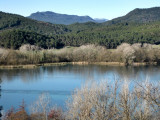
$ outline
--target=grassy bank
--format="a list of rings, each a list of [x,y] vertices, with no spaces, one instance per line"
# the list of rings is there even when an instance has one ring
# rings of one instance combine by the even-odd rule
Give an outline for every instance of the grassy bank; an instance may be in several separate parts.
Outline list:
[[[45,50],[41,49],[38,48],[38,50],[32,49],[27,49],[13,50],[0,48],[0,64],[1,68],[2,68],[8,65],[8,67],[35,67],[40,65],[61,64],[65,63],[80,64],[93,64],[114,65],[138,65],[155,64],[159,64],[160,62],[160,47],[156,45],[146,44],[135,44],[131,45],[126,43],[123,43],[123,44],[117,47],[117,49],[106,49],[106,48],[102,46],[92,45],[88,45],[77,47],[67,47],[60,49],[49,49]]]
[[[42,66],[57,66],[72,65],[101,65],[105,66],[103,65],[108,66],[125,66],[125,65],[124,63],[116,62],[60,62],[58,63],[48,63],[36,64],[20,65],[0,65],[0,69],[29,69],[36,68]],[[145,62],[141,63],[136,63],[136,62],[131,65],[133,66],[142,66],[153,65],[157,65],[157,64],[156,62],[152,63]]]

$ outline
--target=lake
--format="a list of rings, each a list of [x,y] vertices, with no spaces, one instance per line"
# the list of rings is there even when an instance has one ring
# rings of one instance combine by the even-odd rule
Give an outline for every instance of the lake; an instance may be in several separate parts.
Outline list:
[[[128,78],[130,81],[134,81],[143,82],[147,79],[151,81],[157,83],[155,82],[160,81],[160,67],[158,66],[143,66],[131,67],[119,66],[85,65],[65,65],[63,66],[52,66],[44,67],[44,66],[32,69],[0,69],[0,78],[2,79],[1,88],[2,88],[0,101],[0,105],[2,105],[4,110],[7,110],[13,106],[14,108],[18,108],[18,107],[22,102],[24,100],[26,104],[28,109],[31,104],[38,99],[39,96],[43,93],[47,93],[51,96],[52,102],[58,106],[64,107],[65,105],[65,101],[70,97],[72,93],[76,88],[80,88],[87,81],[95,81],[108,80],[113,81],[115,78],[118,79]]]

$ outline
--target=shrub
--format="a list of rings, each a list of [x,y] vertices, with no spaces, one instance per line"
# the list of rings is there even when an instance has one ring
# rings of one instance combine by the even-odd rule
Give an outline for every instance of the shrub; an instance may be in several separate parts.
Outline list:
[[[135,62],[142,62],[151,63],[151,64],[155,62],[160,63],[160,51],[159,47],[148,44],[144,44],[143,46],[139,43],[134,44],[132,45],[125,43],[123,43],[115,49],[106,49],[105,47],[92,44],[90,45],[83,45],[79,47],[67,47],[60,49],[55,49],[43,50],[40,48],[36,46],[28,45],[28,44],[23,46],[18,50],[12,50],[0,48],[0,64],[3,65],[9,65],[28,64],[36,64],[45,63],[66,62],[117,62],[122,63],[122,62],[126,65],[132,65],[134,61]]]
[[[25,104],[23,100],[22,105],[20,105],[18,110],[15,110],[13,107],[9,110],[8,111],[5,115],[3,119],[6,120],[30,120],[30,117],[27,113],[25,109]]]
[[[73,51],[72,58],[73,56],[73,61],[78,61],[83,62],[81,61],[92,62],[105,62],[107,58],[107,51],[105,47],[99,46],[92,44],[90,45],[83,45],[78,48],[77,48]]]
[[[34,120],[61,120],[65,119],[62,117],[64,117],[62,113],[62,110],[57,108],[52,105],[50,97],[48,94],[41,94],[43,95],[39,96],[39,99],[34,103],[33,104],[30,108],[31,108],[31,118]]]
[[[132,63],[133,63],[136,56],[135,55],[135,51],[131,45],[126,43],[125,43],[121,44],[121,45],[117,47],[116,51],[119,53],[122,53],[122,59],[126,66],[127,65],[132,65]]]
[[[48,114],[48,119],[51,120],[64,120],[64,118],[63,111],[60,109],[55,108],[51,110]]]
[[[31,51],[38,51],[43,49],[37,46],[28,44],[25,44],[23,45],[18,49],[22,52]]]
[[[111,119],[120,120],[148,120],[153,119],[158,120],[160,117],[160,90],[159,86],[156,86],[147,82],[144,84],[138,84],[138,83],[132,88],[131,88],[129,83],[126,79],[123,83],[115,82],[115,84],[114,85],[108,84],[106,84],[106,82],[99,83],[95,83],[87,84],[80,89],[76,90],[72,97],[72,99],[68,102],[67,109],[68,107],[67,115],[66,119],[81,120],[113,120]]]

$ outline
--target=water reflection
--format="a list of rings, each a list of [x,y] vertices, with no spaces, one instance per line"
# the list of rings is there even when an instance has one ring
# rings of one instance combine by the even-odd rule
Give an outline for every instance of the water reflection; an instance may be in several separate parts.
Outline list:
[[[2,108],[3,108],[1,104],[0,105],[0,120],[2,116]],[[2,81],[0,77],[0,79],[0,99],[1,97],[1,83]]]
[[[160,67],[158,66],[146,66],[134,67],[114,66],[92,65],[67,65],[63,66],[56,66],[42,67],[31,69],[0,69],[0,77],[3,81],[1,85],[2,87],[2,98],[0,98],[0,103],[2,103],[3,107],[6,111],[8,109],[13,105],[18,106],[24,98],[27,104],[31,104],[34,100],[36,100],[41,93],[45,92],[49,93],[52,97],[54,102],[58,105],[60,105],[64,104],[67,99],[75,88],[81,87],[82,84],[88,80],[97,80],[97,81],[106,79],[111,80],[113,80],[115,76],[120,79],[127,78],[132,81],[145,81],[147,76],[149,76],[152,81],[157,82],[155,81],[160,81]]]
[[[97,77],[101,76],[113,74],[121,78],[126,77],[130,79],[136,79],[138,80],[143,79],[147,76],[152,77],[149,79],[154,80],[159,80],[160,67],[158,66],[147,66],[133,67],[115,66],[111,66],[93,65],[66,65],[64,66],[57,66],[43,67],[32,69],[16,69],[6,70],[8,69],[2,70],[1,68],[0,72],[0,76],[2,79],[3,80],[7,81],[11,81],[15,80],[19,78],[21,80],[26,83],[38,82],[41,78],[41,77],[46,75],[47,74],[49,76],[64,77],[62,76],[57,76],[57,73],[62,73],[58,75],[61,75],[73,74],[75,75],[82,76],[86,79],[99,79],[97,78],[96,78],[95,74],[99,76]],[[153,78],[155,79],[152,79]]]
[[[37,68],[33,69],[2,69],[4,70],[0,69],[0,77],[1,77],[3,81],[9,81],[7,82],[15,80],[17,77],[21,77],[20,78],[23,82],[27,82],[38,81],[39,77],[39,76],[43,71],[40,70],[42,69]]]

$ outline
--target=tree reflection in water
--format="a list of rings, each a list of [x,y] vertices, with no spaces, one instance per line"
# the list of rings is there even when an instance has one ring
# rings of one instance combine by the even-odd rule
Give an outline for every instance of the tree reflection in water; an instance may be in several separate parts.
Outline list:
[[[110,77],[107,79],[109,79],[115,75],[119,78],[122,79],[125,77],[131,80],[145,80],[146,78],[146,76],[154,77],[154,79],[152,78],[149,79],[156,81],[159,80],[159,76],[160,68],[159,66],[137,66],[133,67],[129,66],[128,67],[124,66],[114,66],[96,65],[66,65],[62,66],[56,66],[40,67],[32,69],[20,69],[0,70],[0,77],[6,81],[11,81],[18,77],[25,83],[39,82],[37,81],[46,74],[53,77],[55,76],[58,77],[63,77],[61,76],[57,76],[58,74],[56,73],[61,73],[58,75],[64,75],[73,74],[77,76],[81,76],[85,79],[84,80],[92,79],[95,80],[99,80],[100,75],[101,76]]]
[[[156,82],[160,81],[160,66],[127,66],[129,67],[123,66],[116,66],[96,65],[65,65],[61,66],[43,66],[31,69],[0,69],[0,78],[4,81],[1,85],[3,89],[2,89],[1,93],[2,93],[1,103],[3,106],[3,110],[7,110],[8,109],[13,105],[18,106],[20,100],[25,99],[28,103],[26,104],[30,104],[40,93],[45,92],[51,94],[54,99],[54,102],[59,105],[63,105],[65,101],[69,96],[74,89],[79,87],[87,81],[85,80],[89,80],[89,82],[92,80],[100,81],[103,80],[108,80],[110,81],[112,85],[112,80],[114,80],[114,75],[115,77],[121,80],[125,80],[122,78],[127,78],[132,81],[133,80],[137,82],[142,82],[146,80],[146,76],[149,76],[151,81],[156,83]]]
[[[0,107],[0,120],[2,116],[2,110],[3,108],[1,104]],[[2,81],[0,77],[0,79],[0,99],[1,97],[1,83]]]

